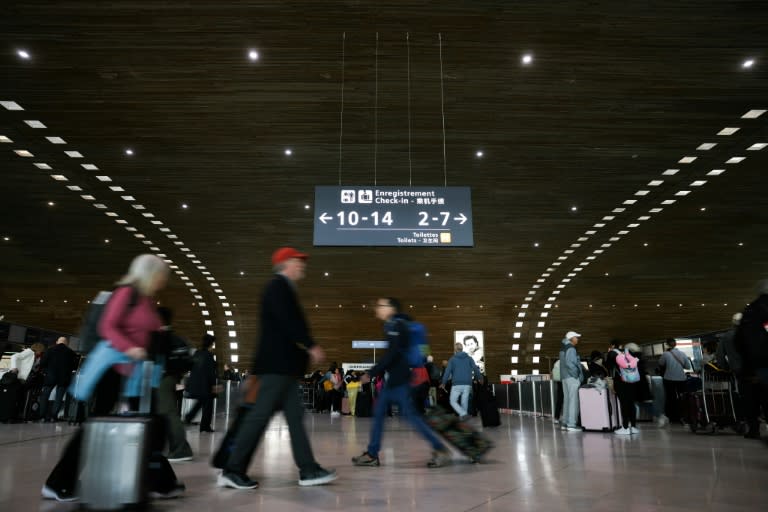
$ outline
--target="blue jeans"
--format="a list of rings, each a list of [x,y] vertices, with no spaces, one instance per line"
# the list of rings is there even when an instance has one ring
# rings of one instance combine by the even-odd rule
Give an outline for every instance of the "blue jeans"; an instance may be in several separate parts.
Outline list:
[[[426,440],[431,443],[434,450],[444,450],[445,447],[424,421],[422,417],[417,414],[414,408],[409,384],[405,384],[392,388],[385,386],[380,393],[376,402],[370,441],[367,451],[372,457],[377,457],[381,447],[381,440],[383,432],[383,423],[389,405],[393,403],[397,404],[401,413]]]
[[[567,427],[576,427],[578,423],[579,411],[579,394],[580,379],[568,377],[563,379],[562,380],[564,394],[563,421]]]
[[[460,417],[466,416],[468,412],[469,401],[471,389],[471,385],[458,385],[454,384],[451,388],[450,395],[450,404]]]

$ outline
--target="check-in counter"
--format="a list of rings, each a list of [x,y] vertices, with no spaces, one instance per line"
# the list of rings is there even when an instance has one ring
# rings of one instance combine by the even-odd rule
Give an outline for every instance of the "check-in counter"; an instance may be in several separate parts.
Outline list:
[[[493,384],[493,389],[499,409],[509,412],[513,412],[521,414],[543,416],[552,416],[555,399],[555,391],[554,382],[550,380],[540,380],[538,381],[526,381],[507,384]]]

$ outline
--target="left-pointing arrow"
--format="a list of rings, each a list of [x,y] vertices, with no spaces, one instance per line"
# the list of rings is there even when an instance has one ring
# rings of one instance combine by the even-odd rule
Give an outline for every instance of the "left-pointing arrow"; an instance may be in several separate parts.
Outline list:
[[[324,223],[322,224],[327,224],[327,221],[332,219],[333,218],[332,216],[328,216],[324,211],[319,218],[320,221]]]

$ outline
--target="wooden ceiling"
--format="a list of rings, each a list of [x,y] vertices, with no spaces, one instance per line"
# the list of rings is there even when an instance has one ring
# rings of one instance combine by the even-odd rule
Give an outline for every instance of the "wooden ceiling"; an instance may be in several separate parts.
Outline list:
[[[454,329],[485,330],[488,375],[545,368],[544,358],[554,355],[566,330],[583,332],[582,353],[602,347],[613,337],[642,341],[721,328],[753,296],[752,284],[768,275],[767,215],[764,172],[768,150],[747,149],[768,140],[768,114],[745,120],[747,111],[768,109],[766,53],[768,6],[764,2],[684,0],[658,3],[584,2],[267,2],[4,1],[0,18],[0,101],[15,101],[24,111],[0,109],[0,133],[14,142],[0,144],[3,183],[0,210],[0,284],[0,314],[10,321],[75,332],[88,299],[119,277],[133,256],[157,246],[195,284],[196,294],[178,275],[159,299],[177,310],[177,331],[195,340],[208,328],[218,334],[220,361],[236,353],[245,369],[256,344],[259,294],[270,273],[269,256],[276,247],[290,245],[311,252],[309,275],[299,288],[315,333],[333,361],[358,361],[371,355],[350,349],[352,339],[377,339],[380,327],[368,305],[379,295],[398,295],[429,328],[437,357],[449,356]],[[311,248],[314,185],[370,184],[471,186],[476,244],[473,248]],[[239,349],[229,350],[228,330],[236,330]],[[725,127],[740,128],[734,135],[717,135]],[[46,128],[31,128],[24,120],[39,120]],[[248,60],[249,49],[259,51],[259,61]],[[447,158],[443,162],[443,107]],[[67,145],[50,144],[51,136],[62,137]],[[63,151],[79,151],[84,158],[70,158]],[[520,59],[529,52],[534,60],[527,66]],[[18,157],[21,148],[35,156]]]

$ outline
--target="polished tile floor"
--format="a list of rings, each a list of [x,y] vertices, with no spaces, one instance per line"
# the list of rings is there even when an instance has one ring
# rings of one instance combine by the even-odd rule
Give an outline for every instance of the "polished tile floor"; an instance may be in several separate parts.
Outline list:
[[[275,417],[249,471],[262,485],[252,492],[216,488],[216,472],[207,461],[223,435],[226,417],[217,417],[216,434],[201,434],[191,427],[187,433],[197,456],[195,461],[173,466],[189,490],[184,498],[154,504],[157,510],[208,511],[297,511],[304,510],[405,511],[622,511],[751,511],[768,509],[768,445],[727,433],[715,436],[691,434],[679,427],[660,429],[641,423],[642,434],[625,438],[599,433],[560,432],[549,419],[503,414],[503,426],[485,431],[496,446],[482,464],[472,465],[455,456],[453,465],[437,469],[425,468],[430,449],[401,418],[388,419],[380,468],[354,468],[349,460],[366,446],[371,419],[307,414],[306,421],[319,462],[337,469],[341,478],[327,486],[300,489],[291,455],[287,428],[281,416]],[[61,424],[0,425],[0,511],[73,510],[73,505],[39,500],[39,488],[74,428]]]

